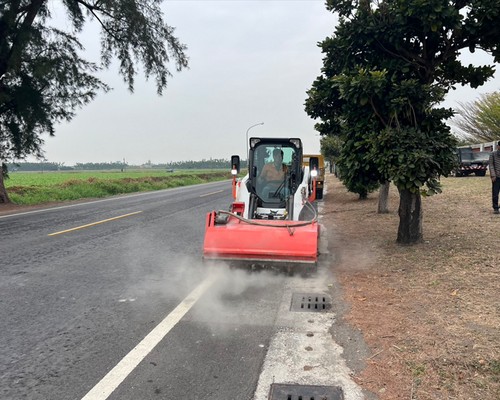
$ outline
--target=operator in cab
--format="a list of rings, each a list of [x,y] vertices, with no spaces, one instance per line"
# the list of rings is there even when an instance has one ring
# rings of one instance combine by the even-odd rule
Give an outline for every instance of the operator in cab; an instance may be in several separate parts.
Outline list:
[[[265,164],[259,176],[259,180],[262,182],[279,181],[283,181],[285,174],[286,170],[286,166],[283,162],[283,151],[277,148],[273,150],[273,162]]]
[[[284,188],[285,180],[285,175],[287,171],[287,165],[283,163],[283,151],[276,147],[273,151],[273,161],[264,165],[260,174],[258,177],[258,181],[259,185],[257,190],[260,197],[265,201],[272,199],[279,199],[284,196],[288,196],[289,192],[288,188]]]

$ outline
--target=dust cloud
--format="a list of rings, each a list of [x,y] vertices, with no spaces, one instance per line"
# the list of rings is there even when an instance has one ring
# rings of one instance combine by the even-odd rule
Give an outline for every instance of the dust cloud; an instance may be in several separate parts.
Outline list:
[[[144,238],[134,238],[136,249],[139,242],[142,249],[140,253],[131,251],[123,255],[126,278],[126,288],[118,301],[128,299],[133,302],[136,309],[145,308],[164,308],[171,310],[179,304],[199,285],[206,279],[214,277],[215,281],[193,307],[183,320],[203,325],[213,333],[219,334],[224,331],[234,330],[235,326],[248,325],[268,325],[273,323],[281,301],[286,282],[293,278],[271,271],[250,271],[243,269],[233,269],[224,263],[203,263],[201,255],[193,256],[182,254],[171,248],[158,246]]]
[[[230,269],[224,262],[209,266],[208,274],[215,275],[216,280],[193,311],[193,315],[196,320],[208,326],[214,331],[220,332],[225,329],[231,329],[235,326],[248,325],[256,326],[273,325],[278,308],[282,298],[286,277],[270,271],[261,271],[257,272],[239,269]]]
[[[176,243],[190,243],[181,240],[169,244],[161,241],[153,234],[140,235],[131,235],[128,239],[130,243],[130,251],[123,255],[125,290],[121,298],[133,300],[134,306],[151,314],[158,314],[158,310],[165,309],[166,313],[176,307],[199,285],[208,277],[215,277],[215,281],[182,320],[200,324],[215,332],[234,329],[235,326],[249,325],[254,326],[265,326],[274,324],[286,288],[307,286],[325,287],[329,277],[325,270],[304,278],[298,273],[291,277],[282,272],[269,270],[253,271],[246,269],[232,269],[226,263],[218,262],[203,263],[201,256],[201,248],[178,248]],[[184,233],[178,232],[180,238]]]

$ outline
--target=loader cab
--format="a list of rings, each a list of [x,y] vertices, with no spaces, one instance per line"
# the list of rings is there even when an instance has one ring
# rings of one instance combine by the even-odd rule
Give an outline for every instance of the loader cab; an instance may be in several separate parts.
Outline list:
[[[251,138],[249,142],[249,179],[247,183],[247,189],[251,195],[250,210],[254,215],[257,208],[279,209],[288,210],[293,202],[293,197],[299,185],[302,178],[302,144],[300,139],[266,138]]]

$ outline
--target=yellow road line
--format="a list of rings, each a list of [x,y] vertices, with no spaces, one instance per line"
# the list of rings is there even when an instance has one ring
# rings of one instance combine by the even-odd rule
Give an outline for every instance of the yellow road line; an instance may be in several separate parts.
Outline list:
[[[225,191],[224,190],[220,190],[218,191],[209,193],[198,196],[200,197],[204,197],[209,196],[215,194],[221,193]]]
[[[61,234],[66,233],[85,228],[104,223],[115,220],[134,215],[141,213],[142,213],[142,211],[138,211],[136,212],[135,212],[119,216],[103,220],[88,224],[69,229],[49,234],[47,235],[49,236],[53,236]]]

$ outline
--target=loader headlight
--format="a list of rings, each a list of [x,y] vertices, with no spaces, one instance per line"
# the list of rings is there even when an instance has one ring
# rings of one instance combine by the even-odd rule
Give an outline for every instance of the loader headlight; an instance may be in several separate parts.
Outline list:
[[[311,177],[315,178],[316,177],[318,176],[318,171],[316,170],[312,170],[311,173]]]
[[[231,172],[231,174],[235,176],[235,175],[239,174],[238,173],[237,169],[232,169]]]

